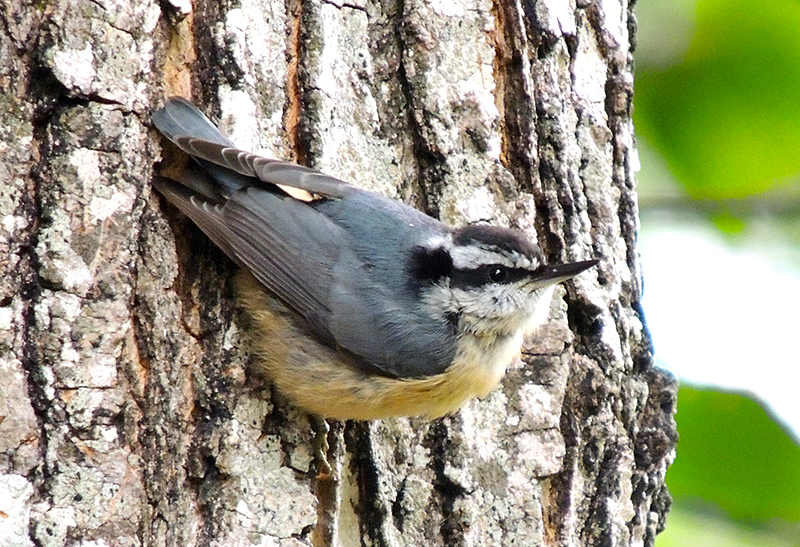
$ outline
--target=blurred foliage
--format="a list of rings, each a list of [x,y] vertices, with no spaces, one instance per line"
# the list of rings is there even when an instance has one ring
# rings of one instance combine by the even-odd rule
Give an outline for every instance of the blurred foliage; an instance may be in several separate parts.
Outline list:
[[[656,539],[656,547],[753,547],[797,547],[800,543],[800,448],[758,403],[743,395],[684,386],[679,390],[677,420],[680,436],[675,463],[668,471],[667,482],[674,499],[673,510],[668,514],[666,530]]]
[[[667,475],[667,482],[675,501],[690,503],[699,500],[712,502],[732,517],[749,521],[769,521],[774,518],[800,522],[800,448],[758,403],[743,395],[689,387],[684,385],[679,390],[677,421],[680,436],[676,460]]]
[[[779,240],[790,242],[797,253],[800,241],[800,0],[638,0],[636,7],[639,30],[636,63],[634,120],[644,169],[639,178],[641,212],[656,211],[679,218],[676,210],[702,212],[724,233],[747,233],[749,239],[761,238],[763,248]],[[800,547],[800,449],[796,438],[786,433],[757,402],[740,395],[684,386],[679,392],[677,421],[680,438],[675,462],[666,478],[675,501],[665,532],[657,537],[656,547],[726,546]],[[797,321],[794,311],[788,310],[784,321]]]
[[[758,526],[739,524],[706,507],[688,506],[679,503],[669,512],[667,529],[656,538],[656,547],[692,547],[696,546],[711,547],[799,547],[798,531],[789,529],[784,526],[776,526],[771,523]]]
[[[644,52],[637,55],[635,118],[637,133],[662,154],[672,172],[692,198],[704,200],[733,200],[776,190],[778,204],[786,204],[786,200],[800,200],[800,26],[800,3],[796,0],[771,0],[765,3],[746,0],[699,0],[695,3],[684,0],[642,0],[637,4]],[[671,20],[664,24],[646,20],[650,15],[672,1],[676,2],[670,9]],[[672,53],[672,59],[662,58],[664,50]],[[658,25],[648,31],[647,25]]]

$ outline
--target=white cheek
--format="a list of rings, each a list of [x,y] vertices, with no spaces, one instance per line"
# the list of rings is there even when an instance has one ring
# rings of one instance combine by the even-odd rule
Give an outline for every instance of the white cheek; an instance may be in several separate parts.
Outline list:
[[[471,290],[453,289],[454,300],[458,308],[467,314],[476,317],[497,319],[510,318],[519,308],[519,304],[508,298],[507,289],[500,285],[488,285],[479,290]]]
[[[531,332],[546,322],[549,316],[550,305],[555,287],[555,284],[539,289],[531,295],[531,304],[528,309],[528,318],[525,330],[527,332]]]

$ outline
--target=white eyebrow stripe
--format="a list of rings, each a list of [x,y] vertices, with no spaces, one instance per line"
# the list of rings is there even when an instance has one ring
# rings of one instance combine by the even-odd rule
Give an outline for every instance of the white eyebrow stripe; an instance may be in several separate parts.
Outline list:
[[[471,245],[469,246],[455,246],[450,249],[451,257],[453,261],[454,268],[461,270],[474,269],[486,265],[499,264],[512,268],[533,269],[531,261],[527,257],[515,252],[501,252],[490,250],[483,246],[477,245]]]

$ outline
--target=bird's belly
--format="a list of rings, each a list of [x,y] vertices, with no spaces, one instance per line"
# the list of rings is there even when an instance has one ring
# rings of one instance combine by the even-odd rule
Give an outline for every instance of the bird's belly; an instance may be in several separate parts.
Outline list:
[[[499,383],[508,364],[519,351],[520,336],[491,342],[475,338],[459,344],[459,350],[452,365],[443,373],[421,378],[393,378],[372,374],[357,365],[348,354],[325,345],[309,335],[302,326],[302,319],[264,291],[253,278],[241,276],[238,285],[240,300],[249,313],[251,321],[252,348],[255,354],[255,366],[272,382],[281,393],[303,410],[329,418],[363,420],[378,419],[396,416],[421,416],[435,418],[455,411],[472,398],[485,396]]]

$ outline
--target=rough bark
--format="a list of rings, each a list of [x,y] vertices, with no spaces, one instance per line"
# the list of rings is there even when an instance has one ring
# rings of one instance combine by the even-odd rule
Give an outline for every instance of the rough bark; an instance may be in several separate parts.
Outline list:
[[[161,0],[0,0],[0,545],[329,545],[651,545],[670,505],[663,478],[674,453],[675,381],[655,367],[640,305],[641,274],[636,247],[635,153],[631,120],[633,15],[627,0],[330,1],[310,0]],[[341,482],[316,481],[308,420],[248,372],[230,280],[235,268],[202,234],[152,192],[150,184],[161,149],[148,110],[175,94],[193,97],[240,146],[295,160],[418,206],[452,224],[483,220],[524,229],[553,261],[597,256],[603,262],[558,292],[550,322],[527,346],[499,389],[454,416],[431,422],[412,418],[333,425],[331,457]]]

